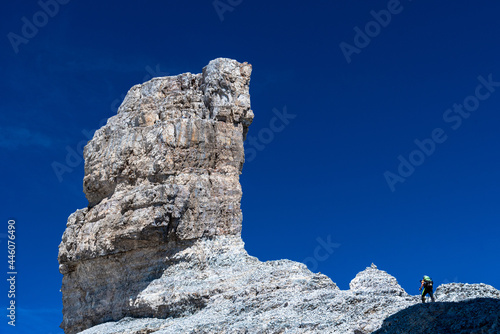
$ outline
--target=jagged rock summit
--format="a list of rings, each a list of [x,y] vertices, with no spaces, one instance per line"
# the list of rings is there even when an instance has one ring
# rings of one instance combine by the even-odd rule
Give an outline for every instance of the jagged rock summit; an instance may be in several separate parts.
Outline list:
[[[118,111],[94,136],[84,150],[85,165],[84,190],[90,205],[70,215],[59,249],[60,270],[63,275],[63,328],[66,333],[104,334],[119,333],[135,334],[156,333],[369,333],[379,329],[386,318],[418,302],[419,298],[407,294],[392,276],[372,265],[357,275],[350,284],[350,290],[342,291],[325,275],[311,273],[304,264],[286,260],[262,262],[246,253],[241,236],[242,217],[240,203],[242,193],[239,178],[244,160],[243,142],[253,118],[249,93],[251,65],[220,57],[210,62],[200,74],[185,73],[176,76],[156,78],[131,88]],[[498,291],[491,287],[459,285],[443,288],[447,295],[455,294],[457,300],[463,300],[469,290],[476,291],[478,296],[498,298]]]

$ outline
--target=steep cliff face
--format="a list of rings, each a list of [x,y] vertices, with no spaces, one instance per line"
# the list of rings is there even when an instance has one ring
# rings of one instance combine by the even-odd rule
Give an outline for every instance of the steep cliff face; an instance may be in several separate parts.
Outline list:
[[[250,108],[249,86],[251,65],[227,59],[218,59],[209,63],[200,74],[183,74],[173,77],[155,78],[141,85],[134,86],[128,93],[116,116],[109,119],[106,125],[97,131],[84,150],[85,164],[84,190],[90,206],[70,215],[59,249],[60,272],[64,274],[62,290],[64,309],[64,320],[62,326],[69,334],[104,321],[120,319],[124,316],[163,316],[169,312],[142,303],[138,295],[154,280],[160,277],[166,268],[177,262],[193,260],[180,255],[200,240],[210,240],[217,244],[233,244],[242,249],[240,237],[242,216],[240,208],[241,190],[238,178],[244,162],[243,141],[254,116]]]
[[[227,59],[216,59],[208,64],[201,74],[183,74],[173,77],[155,78],[130,90],[115,116],[96,133],[85,149],[84,190],[90,205],[70,215],[59,249],[60,270],[63,275],[63,328],[67,334],[82,332],[86,334],[205,333],[345,333],[367,334],[379,329],[386,318],[419,302],[419,297],[408,295],[392,276],[373,265],[357,275],[350,284],[350,290],[342,291],[325,275],[311,273],[304,264],[286,260],[263,262],[247,254],[240,236],[242,220],[240,202],[242,193],[239,178],[244,159],[243,142],[253,118],[249,95],[250,65]],[[477,296],[498,298],[500,293],[491,287],[445,285],[440,291],[450,300],[462,300],[475,291]]]

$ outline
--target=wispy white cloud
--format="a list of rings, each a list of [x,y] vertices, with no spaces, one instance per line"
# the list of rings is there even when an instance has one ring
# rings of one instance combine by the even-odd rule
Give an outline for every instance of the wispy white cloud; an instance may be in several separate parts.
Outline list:
[[[0,127],[0,148],[11,149],[17,149],[21,147],[36,147],[49,148],[53,144],[53,140],[48,136],[42,133],[30,130],[30,129],[22,127]]]

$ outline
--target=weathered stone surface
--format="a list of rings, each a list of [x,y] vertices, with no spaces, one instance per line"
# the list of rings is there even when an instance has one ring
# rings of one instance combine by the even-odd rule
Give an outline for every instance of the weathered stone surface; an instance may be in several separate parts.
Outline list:
[[[369,334],[383,327],[379,333],[452,333],[453,317],[447,318],[440,331],[419,331],[420,327],[429,329],[438,312],[442,318],[451,309],[442,302],[430,303],[420,306],[420,297],[407,295],[392,276],[383,271],[370,267],[358,274],[350,285],[357,285],[357,290],[339,290],[333,282],[324,275],[311,273],[301,264],[286,260],[262,262],[238,252],[237,259],[214,256],[202,270],[196,266],[189,268],[183,263],[182,268],[170,267],[172,272],[155,281],[149,289],[171,296],[177,293],[184,296],[195,291],[204,301],[203,306],[177,315],[160,318],[135,318],[127,317],[117,322],[110,322],[87,329],[83,334],[121,333],[133,334],[150,333],[163,334],[186,333],[342,333]],[[489,299],[497,302],[483,303],[479,296],[495,295],[499,290],[478,290],[474,287],[467,293],[471,285],[461,284],[458,290],[446,283],[438,288],[449,292],[448,298],[459,300],[463,296],[470,298],[465,301],[455,319],[470,329],[479,320],[484,328],[494,328],[497,314],[492,307],[500,303],[500,299]],[[402,294],[390,294],[378,288],[386,284]],[[467,314],[467,306],[472,306],[476,313]],[[192,305],[192,301],[185,300],[185,305]],[[412,326],[406,327],[408,321],[412,322]],[[487,312],[480,316],[476,315],[482,311]],[[165,302],[166,306],[176,304]]]
[[[383,294],[402,296],[408,295],[406,293],[397,282],[395,278],[384,271],[378,270],[376,266],[372,263],[371,267],[366,268],[363,272],[358,273],[356,277],[350,282],[350,290],[356,294],[374,294],[378,295]]]
[[[60,272],[64,274],[62,290],[64,309],[63,327],[69,334],[107,320],[117,320],[127,315],[140,316],[145,315],[154,316],[165,315],[167,311],[154,309],[140,302],[138,295],[155,279],[161,277],[163,271],[176,261],[192,261],[178,256],[198,240],[213,238],[216,245],[220,236],[236,236],[223,241],[240,241],[242,215],[240,209],[241,189],[239,177],[244,161],[243,140],[253,117],[250,107],[249,86],[251,65],[227,59],[218,59],[209,63],[200,74],[187,73],[172,77],[156,78],[130,89],[116,116],[110,118],[105,126],[98,130],[84,150],[85,166],[84,189],[90,206],[70,215],[59,249]]]
[[[241,189],[239,178],[244,159],[243,142],[253,117],[249,96],[250,65],[227,59],[215,59],[199,74],[186,73],[173,77],[155,78],[130,90],[115,116],[96,133],[85,149],[84,190],[89,201],[89,207],[77,211],[70,216],[59,249],[60,270],[63,275],[63,329],[69,334],[80,332],[87,334],[206,333],[345,333],[368,334],[382,327],[384,319],[420,302],[420,297],[408,295],[392,276],[373,265],[358,274],[350,283],[350,290],[342,291],[325,275],[311,273],[304,264],[286,260],[262,262],[246,253],[241,236],[242,213],[240,209]],[[449,284],[437,288],[437,300],[459,301],[472,297],[500,298],[499,291],[487,285],[463,285]]]
[[[493,298],[500,299],[500,291],[496,289],[490,285],[484,284],[475,284],[453,283],[443,285],[439,286],[436,290],[435,295],[440,301],[447,302],[455,302],[462,301],[470,299],[479,298]]]

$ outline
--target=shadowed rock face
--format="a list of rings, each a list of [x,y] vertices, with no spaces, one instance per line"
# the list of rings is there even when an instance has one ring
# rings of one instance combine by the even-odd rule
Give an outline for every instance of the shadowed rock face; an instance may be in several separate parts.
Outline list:
[[[373,334],[396,334],[407,333],[416,334],[439,333],[468,334],[495,334],[500,333],[500,300],[491,298],[476,298],[458,302],[440,302],[415,305],[399,312],[387,318],[383,323],[382,327]]]
[[[84,188],[89,204],[87,208],[78,210],[70,216],[59,249],[60,270],[63,275],[63,328],[66,333],[104,334],[119,333],[135,334],[154,333],[345,333],[368,334],[380,328],[384,319],[419,302],[420,298],[408,295],[394,277],[372,265],[357,275],[350,284],[350,290],[342,291],[325,275],[311,273],[304,264],[286,260],[262,262],[246,253],[241,237],[242,217],[240,208],[241,192],[239,177],[244,160],[243,141],[253,118],[250,108],[249,85],[251,66],[228,59],[216,59],[204,68],[201,74],[186,73],[173,77],[156,78],[131,88],[118,111],[86,146]],[[437,299],[462,300],[470,296],[500,298],[499,291],[486,285],[450,285],[438,287]]]

